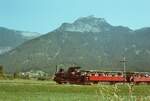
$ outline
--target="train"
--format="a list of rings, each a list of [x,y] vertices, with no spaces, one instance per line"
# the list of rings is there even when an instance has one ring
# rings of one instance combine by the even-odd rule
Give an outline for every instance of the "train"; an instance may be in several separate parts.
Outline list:
[[[90,70],[81,70],[81,67],[77,66],[72,66],[70,67],[66,70],[65,70],[61,68],[58,70],[56,72],[53,80],[57,83],[60,84],[78,84],[87,85],[103,83],[106,84],[110,84],[123,83],[121,84],[128,83],[139,84],[143,83],[150,84],[150,73],[146,72],[130,72],[114,71],[106,71]]]

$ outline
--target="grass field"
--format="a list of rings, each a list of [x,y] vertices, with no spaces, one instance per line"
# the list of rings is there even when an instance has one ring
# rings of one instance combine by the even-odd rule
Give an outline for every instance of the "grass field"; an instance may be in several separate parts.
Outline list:
[[[150,101],[150,85],[143,85],[133,86],[133,87],[131,90],[131,86],[127,84],[123,85],[78,85],[59,85],[52,81],[43,81],[23,80],[0,80],[0,101]]]

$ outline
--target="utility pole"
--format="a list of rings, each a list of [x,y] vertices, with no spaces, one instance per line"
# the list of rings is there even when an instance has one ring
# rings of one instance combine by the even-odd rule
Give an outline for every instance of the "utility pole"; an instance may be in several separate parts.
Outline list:
[[[124,55],[123,60],[119,61],[123,63],[123,72],[125,79],[126,77],[126,63],[128,62],[125,57]]]

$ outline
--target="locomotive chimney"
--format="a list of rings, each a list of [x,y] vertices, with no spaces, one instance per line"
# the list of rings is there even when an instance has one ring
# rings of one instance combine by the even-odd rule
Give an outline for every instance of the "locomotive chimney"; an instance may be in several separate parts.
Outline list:
[[[59,72],[58,71],[58,66],[56,64],[56,68],[55,73]]]

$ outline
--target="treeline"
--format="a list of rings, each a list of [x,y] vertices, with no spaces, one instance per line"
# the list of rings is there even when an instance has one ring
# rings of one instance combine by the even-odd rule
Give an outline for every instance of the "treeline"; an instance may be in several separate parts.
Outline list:
[[[4,74],[3,67],[4,66],[0,65],[0,79],[3,79],[4,78]]]
[[[28,79],[37,80],[51,80],[52,78],[53,77],[49,74],[40,70],[35,70],[37,71],[32,70],[25,72],[21,72],[7,73],[4,72],[4,68],[1,64],[0,66],[0,80],[5,80],[6,78],[6,80],[21,79],[26,79],[30,80]]]

